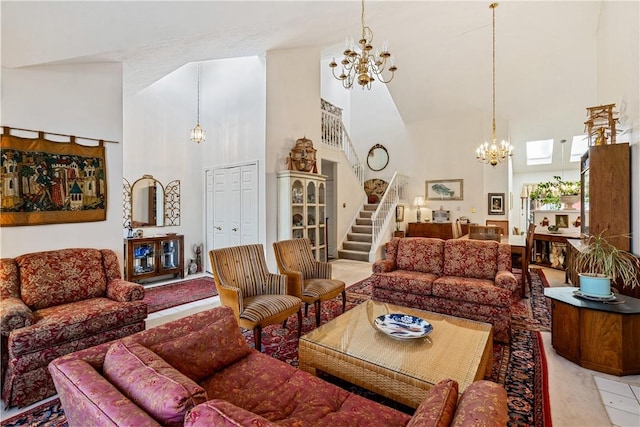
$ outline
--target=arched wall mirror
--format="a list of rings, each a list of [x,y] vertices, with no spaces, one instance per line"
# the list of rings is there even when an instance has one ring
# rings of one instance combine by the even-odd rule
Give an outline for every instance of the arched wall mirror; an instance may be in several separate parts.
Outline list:
[[[146,227],[156,227],[180,225],[180,181],[176,180],[169,183],[166,188],[151,175],[144,175],[131,184],[123,177],[123,200],[124,226],[133,228]]]
[[[389,160],[389,155],[386,148],[380,144],[376,144],[372,146],[368,153],[367,160],[367,164],[370,169],[374,171],[380,171],[384,169],[388,164]]]

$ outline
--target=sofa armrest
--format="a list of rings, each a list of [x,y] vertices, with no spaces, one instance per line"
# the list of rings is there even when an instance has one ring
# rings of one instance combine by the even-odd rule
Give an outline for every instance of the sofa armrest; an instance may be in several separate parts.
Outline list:
[[[89,363],[79,359],[57,363],[59,359],[49,364],[48,368],[59,396],[69,425],[86,425],[88,419],[97,425],[106,426],[161,426],[154,419],[120,392],[117,388],[95,370]]]
[[[442,427],[449,426],[453,417],[458,399],[458,383],[454,380],[445,378],[431,388],[417,409],[406,427]]]
[[[512,293],[517,292],[519,288],[518,283],[516,278],[511,271],[503,270],[497,272],[494,281],[496,286],[511,291]]]
[[[393,271],[397,268],[395,262],[388,260],[378,260],[372,265],[372,269],[373,273],[381,273]]]
[[[32,325],[34,322],[33,313],[25,303],[21,299],[12,297],[0,299],[0,333],[5,336],[8,336],[13,330]]]
[[[218,399],[213,399],[198,405],[189,410],[185,416],[184,427],[208,427],[212,426],[221,427],[249,427],[262,426],[266,427],[275,426],[276,424],[259,415],[253,413],[224,400]]]
[[[466,426],[471,425],[494,426],[506,426],[508,421],[507,396],[506,391],[502,385],[486,380],[481,380],[473,383],[467,387],[459,401],[453,419],[451,426]]]
[[[144,298],[145,291],[142,285],[134,283],[121,279],[114,279],[108,282],[106,292],[107,297],[113,300],[123,302],[127,302],[141,300]]]

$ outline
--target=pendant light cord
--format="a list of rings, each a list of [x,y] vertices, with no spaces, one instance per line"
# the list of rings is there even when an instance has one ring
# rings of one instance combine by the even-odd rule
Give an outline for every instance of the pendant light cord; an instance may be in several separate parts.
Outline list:
[[[496,58],[495,51],[496,51],[495,46],[495,9],[498,5],[498,3],[493,3],[489,6],[492,10],[493,20],[492,30],[493,28],[492,49],[492,89],[493,93],[492,116],[492,140],[494,144],[496,140],[496,120],[495,116],[496,92],[496,86],[495,82],[496,78],[495,68],[496,70],[495,59]]]
[[[201,71],[201,65],[202,64],[198,63],[197,70],[197,125],[199,125],[200,104],[200,91]]]

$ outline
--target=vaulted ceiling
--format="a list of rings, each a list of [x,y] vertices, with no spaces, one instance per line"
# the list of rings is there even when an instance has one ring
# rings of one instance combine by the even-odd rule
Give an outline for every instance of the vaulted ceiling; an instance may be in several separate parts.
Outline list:
[[[44,64],[117,61],[124,64],[124,94],[133,94],[189,62],[263,54],[267,50],[317,46],[322,47],[325,56],[340,56],[345,36],[358,37],[360,30],[360,1],[240,1],[96,2],[92,1],[38,2],[3,0],[1,4],[2,24],[2,66],[21,67]],[[539,138],[568,139],[582,132],[585,107],[596,100],[596,36],[602,1],[522,1],[504,0],[496,10],[496,113],[511,123],[523,124],[526,118],[536,117],[539,125],[531,124],[531,135],[540,134]],[[441,115],[462,114],[471,111],[491,111],[491,12],[488,1],[388,1],[367,1],[365,21],[374,31],[376,45],[387,39],[399,70],[388,88],[405,123]],[[514,158],[514,170],[523,169],[522,153]]]

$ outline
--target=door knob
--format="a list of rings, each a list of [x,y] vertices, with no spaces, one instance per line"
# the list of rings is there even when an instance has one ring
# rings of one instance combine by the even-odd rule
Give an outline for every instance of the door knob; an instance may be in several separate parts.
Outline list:
[[[233,232],[237,231],[237,229],[235,226],[233,229],[232,227],[232,231],[235,231]]]
[[[221,231],[222,229],[222,227],[218,226],[213,227],[217,230]]]

